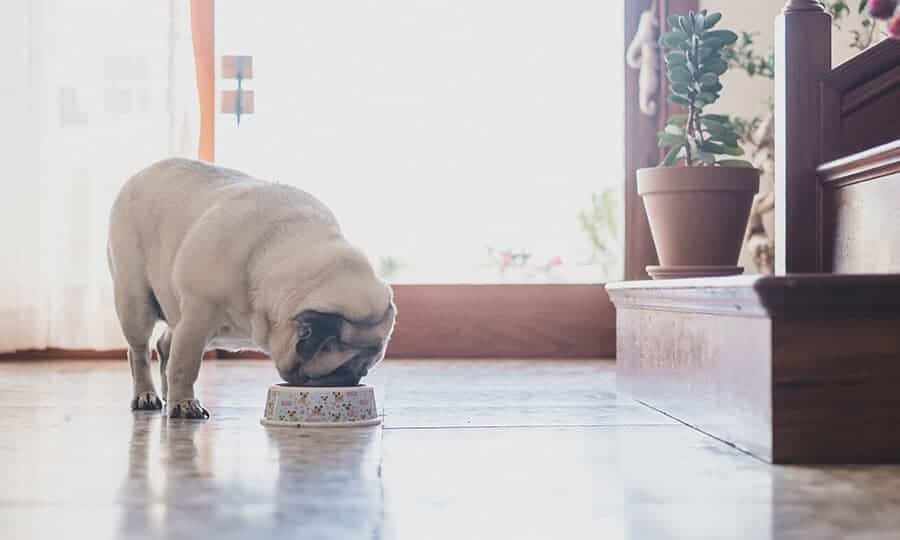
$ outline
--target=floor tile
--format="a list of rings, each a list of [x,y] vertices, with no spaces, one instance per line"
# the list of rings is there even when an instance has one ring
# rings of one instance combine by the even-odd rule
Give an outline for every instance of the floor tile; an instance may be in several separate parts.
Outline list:
[[[734,539],[829,538],[879,539],[900,538],[900,467],[773,467],[617,395],[612,362],[530,361],[386,361],[366,381],[375,387],[385,425],[358,429],[263,428],[259,422],[267,386],[278,380],[273,366],[267,361],[218,361],[204,364],[198,393],[214,414],[208,422],[170,420],[158,413],[131,413],[129,372],[125,362],[3,362],[0,372],[0,539],[210,538],[469,539],[479,538]]]

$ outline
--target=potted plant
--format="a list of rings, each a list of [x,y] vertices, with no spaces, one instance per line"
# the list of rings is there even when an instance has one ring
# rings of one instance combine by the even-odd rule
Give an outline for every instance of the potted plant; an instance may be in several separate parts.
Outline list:
[[[660,45],[664,51],[671,91],[669,101],[686,109],[686,113],[672,116],[659,136],[659,144],[667,151],[660,166],[638,170],[637,188],[646,208],[660,264],[646,269],[653,278],[695,277],[738,274],[743,270],[736,266],[753,198],[758,191],[760,171],[747,162],[735,158],[743,155],[737,130],[728,116],[706,113],[705,108],[718,100],[722,87],[720,77],[729,69],[722,52],[738,38],[734,31],[714,29],[721,19],[721,14],[702,11],[668,17],[671,30],[660,37]]]

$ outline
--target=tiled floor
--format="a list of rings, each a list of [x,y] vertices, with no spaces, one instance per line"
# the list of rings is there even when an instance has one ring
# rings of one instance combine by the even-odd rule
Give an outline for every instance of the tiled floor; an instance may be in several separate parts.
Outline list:
[[[376,386],[385,417],[383,428],[312,430],[261,427],[258,422],[267,385],[277,379],[273,366],[263,361],[217,361],[204,364],[199,394],[214,416],[206,422],[170,421],[158,414],[129,412],[129,373],[125,362],[0,363],[0,539],[62,538],[271,539],[290,538],[517,539],[548,538],[637,539],[900,538],[900,467],[850,467],[810,468],[769,466],[615,394],[613,367],[609,362],[466,361],[386,362],[366,381]]]

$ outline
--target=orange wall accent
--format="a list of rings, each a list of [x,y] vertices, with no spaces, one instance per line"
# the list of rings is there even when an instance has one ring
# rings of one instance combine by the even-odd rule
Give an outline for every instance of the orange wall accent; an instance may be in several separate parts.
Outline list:
[[[197,86],[200,108],[200,122],[199,159],[206,161],[213,162],[215,157],[215,147],[214,143],[215,127],[215,36],[214,28],[215,0],[191,0],[191,19],[192,37],[197,75]]]

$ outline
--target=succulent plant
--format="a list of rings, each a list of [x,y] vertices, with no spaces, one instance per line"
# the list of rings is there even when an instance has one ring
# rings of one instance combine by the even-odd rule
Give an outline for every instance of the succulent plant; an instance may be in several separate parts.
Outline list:
[[[661,36],[659,42],[665,54],[671,93],[668,100],[687,109],[687,113],[670,116],[665,129],[658,134],[660,146],[668,150],[661,166],[672,166],[682,162],[687,166],[703,165],[718,166],[751,167],[749,162],[734,158],[745,153],[739,145],[740,136],[736,127],[728,116],[704,113],[704,108],[718,101],[723,87],[719,78],[729,69],[723,51],[738,40],[737,34],[729,30],[714,29],[722,17],[720,13],[711,13],[704,10],[696,13],[692,11],[685,15],[672,15],[667,19],[671,30]]]

